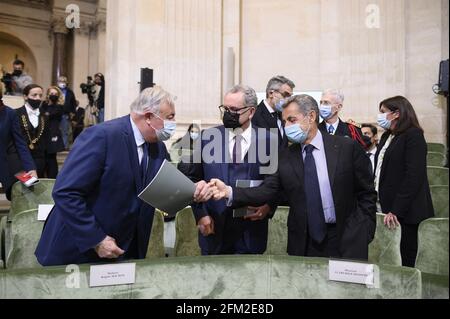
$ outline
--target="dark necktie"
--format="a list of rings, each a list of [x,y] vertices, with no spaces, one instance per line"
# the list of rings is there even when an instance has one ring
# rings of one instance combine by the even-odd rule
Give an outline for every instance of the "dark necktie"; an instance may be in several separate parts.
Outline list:
[[[314,145],[306,145],[305,150],[306,154],[304,162],[304,182],[306,198],[308,223],[309,233],[311,237],[315,242],[320,243],[324,240],[326,233],[326,227],[319,183],[315,161],[312,153],[314,149]]]
[[[143,155],[140,166],[140,170],[142,183],[143,187],[146,187],[145,183],[146,181],[146,174],[148,163],[148,145],[149,144],[145,143],[142,145],[143,151]]]
[[[235,141],[233,149],[233,163],[237,164],[241,163],[242,158],[241,153],[242,155],[242,149],[241,144],[242,136],[240,135],[236,135],[234,139],[235,139]]]
[[[334,128],[331,124],[328,129],[328,133],[331,135],[333,135],[334,131]]]

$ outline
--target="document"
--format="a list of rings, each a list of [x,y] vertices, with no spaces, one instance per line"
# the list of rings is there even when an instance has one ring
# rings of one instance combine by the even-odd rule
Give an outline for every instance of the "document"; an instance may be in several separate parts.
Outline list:
[[[48,216],[52,210],[54,206],[55,205],[45,205],[42,204],[38,205],[38,221],[46,221],[46,220]]]
[[[260,186],[263,182],[263,180],[237,180],[236,183],[236,187],[239,188],[249,188],[256,187]],[[233,212],[233,217],[236,218],[240,218],[245,217],[254,213],[254,211],[248,209],[248,207],[239,207],[241,208],[234,209]]]
[[[334,281],[348,282],[351,283],[364,284],[370,287],[374,285],[374,264],[356,262],[341,260],[329,260],[329,280]]]
[[[97,265],[90,267],[90,275],[89,286],[92,287],[108,286],[128,284],[135,284],[135,273],[136,263],[125,263],[121,264],[117,264]]]
[[[166,160],[165,160],[154,178],[144,190],[140,193],[138,197],[150,205],[162,211],[173,215],[187,206],[192,202],[196,187],[194,183],[182,173],[172,164]]]

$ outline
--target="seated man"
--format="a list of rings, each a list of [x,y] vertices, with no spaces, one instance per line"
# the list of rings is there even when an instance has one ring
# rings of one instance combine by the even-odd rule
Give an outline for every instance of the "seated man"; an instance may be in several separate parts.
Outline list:
[[[266,129],[253,129],[251,123],[257,103],[257,97],[255,92],[252,88],[245,86],[235,86],[225,94],[224,103],[220,108],[222,112],[224,125],[203,131],[200,138],[196,140],[198,148],[194,145],[194,153],[200,155],[198,162],[194,156],[194,163],[191,164],[189,176],[193,181],[220,178],[235,186],[237,180],[263,180],[264,166],[270,163],[270,154],[277,156],[278,150],[277,133],[275,128],[273,139]],[[233,217],[233,210],[226,206],[225,201],[218,202],[210,201],[206,203],[193,206],[195,217],[200,231],[199,236],[199,243],[203,255],[222,254],[262,254],[266,250],[268,227],[268,217],[274,210],[275,204],[268,205],[267,201],[262,202],[257,208],[253,208],[252,214],[244,218],[240,217]],[[265,169],[270,170],[268,165]],[[211,158],[207,158],[210,154]]]
[[[175,130],[175,109],[172,95],[157,86],[143,91],[131,105],[131,114],[87,129],[79,136],[58,177],[53,192],[55,206],[48,218],[35,253],[39,263],[45,266],[99,262],[108,259],[130,259],[145,258],[153,222],[154,208],[141,201],[137,196],[154,177],[166,157],[166,149],[163,141],[169,139]],[[206,183],[202,181],[197,184],[194,200],[207,200],[211,197]]]
[[[266,177],[261,187],[244,189],[227,186],[221,180],[211,180],[210,184],[216,186],[214,198],[220,200],[227,197],[235,208],[245,205],[260,205],[275,197],[282,187],[286,192],[290,208],[288,219],[288,244],[287,251],[291,255],[318,257],[333,257],[368,260],[368,246],[374,236],[376,224],[376,194],[370,168],[369,160],[361,147],[351,139],[321,133],[318,128],[319,118],[319,109],[315,100],[307,95],[299,95],[289,99],[284,106],[282,117],[285,124],[285,132],[292,145],[280,153],[277,173]]]

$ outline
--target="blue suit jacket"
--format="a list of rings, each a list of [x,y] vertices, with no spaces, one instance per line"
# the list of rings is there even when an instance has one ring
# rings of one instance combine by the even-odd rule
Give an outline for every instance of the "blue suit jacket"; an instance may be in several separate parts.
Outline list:
[[[79,136],[62,169],[58,176],[53,192],[55,206],[48,218],[35,254],[42,265],[54,265],[88,263],[101,261],[93,248],[108,235],[115,238],[118,246],[127,252],[136,250],[134,243],[137,243],[137,252],[126,257],[145,258],[153,220],[154,208],[142,202],[137,196],[144,186],[140,176],[137,150],[129,115],[87,129]],[[150,145],[149,154],[149,166],[147,172],[145,186],[149,183],[159,169],[167,154],[164,143],[159,142]]]
[[[218,201],[211,200],[203,204],[192,204],[195,217],[197,221],[203,217],[209,215],[214,219],[215,230],[215,234],[204,238],[199,232],[199,242],[203,254],[217,254],[221,253],[224,242],[233,242],[237,238],[244,238],[246,248],[242,246],[242,252],[249,253],[262,253],[265,251],[267,242],[267,219],[254,222],[232,217],[232,209],[226,206],[226,200]],[[229,175],[230,164],[225,161],[229,156],[228,135],[226,135],[224,126],[220,126],[213,129],[206,130],[202,132],[201,148],[203,153],[205,152],[214,156],[218,151],[218,160],[211,163],[206,163],[203,158],[201,164],[192,164],[188,174],[191,179],[196,182],[200,180],[208,181],[214,178],[220,179],[230,186]],[[253,128],[252,136],[251,149],[256,150],[256,161],[253,163],[246,162],[239,165],[245,165],[248,180],[263,180],[264,176],[260,174],[260,167],[270,163],[262,163],[258,155],[260,146],[257,138],[262,138],[255,133],[257,128]],[[258,129],[264,132],[265,146],[265,154],[269,155],[270,149],[270,140],[274,138],[268,130]],[[210,148],[210,142],[215,140],[220,138],[216,145],[217,147],[211,149],[211,153],[204,148]],[[220,137],[214,136],[213,138],[212,130],[216,130],[220,133]],[[271,203],[270,206],[275,208],[276,204]],[[247,160],[249,152],[246,157]]]
[[[16,111],[9,107],[5,106],[0,106],[0,181],[5,189],[10,187],[15,181],[13,175],[18,172],[10,172],[10,170],[7,159],[7,149],[10,144],[13,143],[16,149],[22,163],[21,167],[26,171],[35,170],[36,168],[26,143],[22,135],[18,119],[16,113]]]

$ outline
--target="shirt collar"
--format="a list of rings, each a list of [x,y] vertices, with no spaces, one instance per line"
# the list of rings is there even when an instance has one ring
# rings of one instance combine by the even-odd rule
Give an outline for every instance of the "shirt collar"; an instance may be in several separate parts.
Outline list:
[[[250,143],[251,140],[252,124],[250,123],[249,127],[241,134],[242,138],[248,143]],[[232,141],[236,135],[233,130],[229,129],[229,141]]]
[[[276,111],[272,109],[272,108],[269,104],[266,99],[263,100],[264,104],[269,112],[270,114],[271,112],[271,114],[276,112]]]
[[[310,145],[313,145],[315,149],[320,150],[324,149],[323,138],[321,133],[320,130],[317,130],[317,134],[316,135],[311,142]],[[306,145],[304,143],[302,146],[302,152],[303,152]]]
[[[131,116],[130,117],[130,121],[132,128],[134,137],[137,147],[138,147],[142,146],[145,142],[144,138],[136,125],[133,120]]]
[[[326,122],[325,121],[326,125],[326,127],[328,130],[330,126],[333,126],[335,132],[339,124],[340,119],[338,118],[335,123],[330,124]]]
[[[27,101],[25,104],[25,107],[28,114],[33,114],[37,116],[41,115],[40,114],[40,112],[39,108],[37,109],[33,109],[28,103]]]

